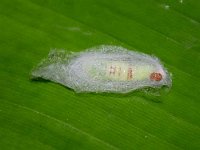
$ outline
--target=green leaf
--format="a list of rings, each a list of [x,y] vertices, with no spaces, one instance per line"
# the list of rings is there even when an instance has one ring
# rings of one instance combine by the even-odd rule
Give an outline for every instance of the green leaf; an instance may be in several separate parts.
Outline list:
[[[200,86],[200,18],[200,1],[194,0],[86,0],[56,0],[15,0],[11,1],[1,0],[0,5],[0,90],[0,149],[7,149],[98,149],[102,150],[109,149],[200,149],[200,104],[199,100]],[[64,49],[76,52],[99,44],[110,44],[117,45],[154,55],[161,59],[173,76],[173,86],[168,94],[158,97],[154,97],[138,92],[127,95],[105,94],[77,94],[73,91],[60,85],[49,82],[35,82],[28,79],[31,71],[48,53],[52,48]]]

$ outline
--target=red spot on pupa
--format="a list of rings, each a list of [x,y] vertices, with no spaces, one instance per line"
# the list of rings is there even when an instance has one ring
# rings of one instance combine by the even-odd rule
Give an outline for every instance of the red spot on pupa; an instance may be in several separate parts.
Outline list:
[[[162,74],[158,73],[154,73],[156,72],[152,73],[151,72],[150,79],[154,81],[158,81],[162,80]]]
[[[131,67],[129,68],[128,69],[128,77],[127,75],[128,80],[131,80],[133,77],[133,72]]]
[[[111,74],[115,75],[116,69],[116,67],[112,67],[111,65],[110,70],[110,76]]]

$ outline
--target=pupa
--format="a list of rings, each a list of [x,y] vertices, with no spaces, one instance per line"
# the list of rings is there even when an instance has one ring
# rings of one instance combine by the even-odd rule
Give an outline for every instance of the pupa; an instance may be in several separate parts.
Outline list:
[[[97,47],[93,47],[81,52],[71,52],[63,50],[53,50],[49,53],[48,57],[41,62],[31,73],[32,79],[42,78],[48,80],[61,84],[78,92],[94,92],[99,93],[103,92],[118,93],[127,93],[138,89],[147,88],[160,88],[163,86],[171,87],[172,83],[171,77],[166,68],[162,65],[160,61],[157,57],[148,55],[143,53],[127,49],[120,46],[102,45]]]

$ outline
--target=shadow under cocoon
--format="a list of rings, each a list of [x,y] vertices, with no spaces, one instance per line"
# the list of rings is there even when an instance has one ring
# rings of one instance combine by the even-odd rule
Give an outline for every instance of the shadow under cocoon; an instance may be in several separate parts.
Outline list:
[[[74,93],[74,95],[78,96],[82,96],[85,97],[98,95],[99,96],[103,96],[114,98],[116,98],[139,97],[143,98],[149,101],[160,103],[163,102],[162,97],[168,94],[169,94],[170,88],[171,87],[163,86],[161,88],[157,88],[147,87],[135,90],[128,93],[121,93],[103,92],[77,92],[70,88],[63,85],[59,83],[55,83],[50,80],[45,79],[41,77],[36,77],[38,78],[32,77],[30,77],[30,81],[34,83],[38,82],[47,83],[51,83],[56,84],[65,88],[65,89]]]

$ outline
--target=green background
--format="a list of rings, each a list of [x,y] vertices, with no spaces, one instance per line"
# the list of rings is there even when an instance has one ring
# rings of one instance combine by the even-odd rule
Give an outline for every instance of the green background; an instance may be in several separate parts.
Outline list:
[[[0,149],[68,149],[141,149],[200,149],[200,78],[200,53],[200,0],[194,0],[73,0],[0,0]],[[160,58],[164,64],[173,75],[173,86],[169,93],[160,97],[150,97],[140,93],[134,93],[127,95],[105,94],[77,94],[73,91],[54,83],[48,82],[34,82],[29,80],[30,71],[35,66],[45,57],[52,48],[64,49],[72,51],[78,51],[101,44],[108,44],[117,45],[154,55]]]

